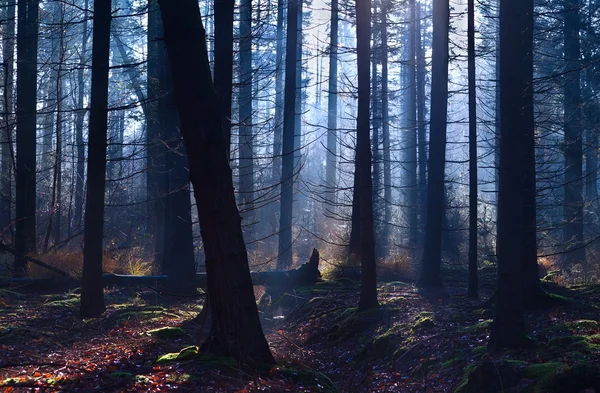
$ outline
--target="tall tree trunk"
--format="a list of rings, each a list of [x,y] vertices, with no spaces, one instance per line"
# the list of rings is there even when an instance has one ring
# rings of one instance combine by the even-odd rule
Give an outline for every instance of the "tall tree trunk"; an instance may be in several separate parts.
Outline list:
[[[84,190],[85,164],[85,147],[83,137],[84,120],[86,112],[84,105],[85,90],[84,71],[84,65],[86,61],[87,50],[88,32],[87,12],[88,6],[88,0],[85,0],[84,7],[85,11],[82,31],[81,52],[79,60],[80,64],[77,73],[77,107],[75,123],[75,139],[77,154],[76,168],[75,201],[74,199],[75,211],[73,220],[74,224],[74,228],[80,228],[83,216]]]
[[[449,0],[434,0],[433,7],[432,73],[431,112],[428,170],[426,225],[425,242],[420,274],[418,281],[419,287],[442,287],[441,270],[441,258],[442,226],[445,208],[444,202],[445,160],[448,95],[448,68],[449,56],[448,52],[449,36]]]
[[[111,1],[94,0],[92,64],[90,115],[88,145],[88,161],[86,203],[84,223],[84,261],[82,283],[81,305],[80,312],[83,317],[99,317],[105,309],[102,279],[103,240],[104,232],[104,212],[106,172],[108,96],[111,11]]]
[[[533,91],[533,0],[502,0],[500,11],[500,122],[501,132],[499,140],[500,150],[497,253],[498,263],[498,277],[496,297],[496,312],[488,344],[489,350],[499,350],[503,348],[521,348],[528,345],[529,341],[526,336],[524,315],[522,309],[522,275],[524,270],[523,259],[527,252],[522,247],[526,233],[527,222],[524,216],[528,197],[522,191],[532,183],[528,172],[530,143],[534,132]]]
[[[55,79],[55,98],[56,102],[55,109],[55,133],[56,145],[55,149],[50,213],[46,235],[44,242],[44,250],[48,249],[50,235],[53,234],[53,243],[58,244],[60,240],[61,217],[62,179],[62,150],[63,146],[62,135],[63,128],[62,119],[63,90],[62,67],[64,60],[64,11],[62,3],[54,3],[55,23],[59,24],[58,33],[58,37],[53,37],[53,39],[58,41],[56,46],[52,46],[57,56],[54,62],[57,68]]]
[[[335,212],[336,206],[337,166],[337,119],[338,97],[337,91],[338,65],[338,37],[339,11],[338,0],[331,0],[331,6],[330,29],[329,60],[328,103],[327,149],[326,156],[326,202],[330,211]]]
[[[15,248],[21,256],[36,253],[36,117],[38,23],[39,0],[21,0],[18,4],[17,66],[17,141],[16,196],[16,226]],[[15,259],[15,275],[18,277],[27,275],[27,261],[18,255]]]
[[[161,197],[160,186],[162,168],[160,168],[165,154],[160,139],[161,128],[160,123],[159,99],[163,93],[160,86],[160,51],[163,45],[162,41],[160,13],[157,0],[148,0],[148,14],[147,47],[148,56],[147,63],[147,95],[152,98],[148,100],[146,118],[146,162],[147,170],[146,174],[147,204],[147,233],[153,237],[155,264],[159,267],[162,254],[162,243],[164,228],[164,201]]]
[[[372,6],[372,36],[373,46],[371,50],[371,98],[372,140],[372,185],[373,189],[372,194],[373,201],[374,233],[376,239],[380,233],[379,227],[376,223],[380,221],[379,218],[380,208],[381,173],[380,134],[380,120],[379,105],[380,97],[379,93],[378,64],[380,55],[378,37],[379,30],[378,21],[379,17],[376,2]],[[381,250],[377,247],[375,255],[381,254]],[[381,245],[381,242],[377,241],[376,244]]]
[[[418,199],[419,231],[420,234],[417,246],[422,246],[423,237],[422,235],[426,214],[427,178],[427,147],[425,115],[426,110],[425,81],[426,68],[425,59],[425,53],[422,42],[421,17],[421,11],[422,7],[419,2],[416,6],[416,20],[414,25],[416,37],[416,44],[417,68],[416,72],[417,94],[417,129],[418,151],[418,183],[419,195]]]
[[[228,145],[227,149],[229,157],[231,142],[231,127],[233,76],[233,48],[234,14],[235,0],[214,0],[214,83],[217,95],[219,101],[223,127]]]
[[[358,172],[355,171],[353,181],[352,205],[351,216],[351,226],[348,250],[348,254],[352,257],[360,256],[361,244],[361,222],[362,224],[361,215],[361,177]],[[357,135],[355,150],[355,165],[359,158],[360,144],[361,142]]]
[[[370,127],[369,123],[370,115],[370,93],[369,66],[371,31],[371,0],[356,0],[357,42],[358,101],[357,132],[357,156],[355,170],[355,175],[360,176],[361,238],[360,256],[361,260],[361,288],[358,309],[365,310],[378,307],[376,279],[376,267],[373,216],[373,195],[371,171]]]
[[[294,163],[295,153],[294,149],[295,127],[297,64],[298,17],[300,0],[289,0],[287,14],[286,49],[285,85],[284,96],[284,118],[282,142],[282,164],[279,233],[279,245],[277,267],[280,270],[289,268],[292,263],[292,225],[293,207]]]
[[[11,220],[12,184],[13,164],[13,148],[12,144],[15,118],[14,117],[14,62],[15,40],[15,16],[16,0],[7,0],[5,4],[4,15],[5,22],[2,28],[2,36],[4,71],[3,108],[5,113],[0,138],[0,151],[2,175],[0,178],[0,227],[4,234],[1,239],[8,241],[12,232],[12,227],[8,230]]]
[[[284,48],[284,11],[285,7],[284,0],[277,0],[277,20],[276,43],[276,60],[275,83],[275,114],[274,123],[273,160],[272,181],[276,188],[280,186],[282,163],[281,164],[282,144],[283,122],[284,98],[284,89],[283,82],[284,64],[283,60]]]
[[[245,223],[245,240],[251,243],[254,239],[254,196],[253,125],[253,100],[252,88],[253,80],[252,57],[252,0],[242,0],[240,7],[240,84],[238,100],[239,106],[239,190],[242,210]]]
[[[275,364],[262,330],[254,297],[247,255],[241,228],[241,219],[236,205],[233,187],[232,173],[228,160],[228,148],[216,95],[211,77],[208,59],[205,33],[196,0],[182,0],[175,2],[168,0],[159,0],[163,21],[165,40],[175,88],[175,96],[181,125],[180,129],[187,149],[190,163],[190,175],[194,189],[206,257],[207,281],[212,322],[209,338],[203,345],[204,349],[234,357],[244,363],[251,365]]]
[[[410,22],[408,26],[409,34],[408,57],[407,65],[408,93],[407,124],[409,128],[405,131],[407,136],[405,140],[407,152],[407,163],[405,163],[407,170],[408,201],[409,211],[408,215],[409,237],[409,244],[413,245],[416,244],[418,237],[418,182],[417,178],[418,164],[417,151],[418,147],[417,98],[416,64],[415,60],[416,56],[416,32],[414,27],[416,19],[416,7],[415,0],[410,0]]]
[[[581,6],[578,0],[564,0],[564,63],[565,70],[564,97],[564,137],[565,149],[564,153],[565,165],[564,206],[564,217],[565,223],[563,235],[567,253],[566,258],[567,264],[584,263],[585,259],[583,220],[583,192],[582,169],[583,146],[582,141],[581,110],[582,104],[581,100],[580,71],[580,44],[579,37],[580,23],[579,10]]]
[[[303,0],[298,0],[298,7],[297,20],[298,26],[297,30],[296,53],[296,77],[295,90],[296,96],[295,100],[294,133],[294,174],[297,175],[300,173],[301,167],[302,119],[303,87],[303,32]],[[295,182],[295,187],[299,187],[301,182]],[[298,202],[296,206],[301,205]],[[299,199],[302,197],[299,194]]]
[[[469,126],[469,235],[468,258],[469,273],[468,288],[468,297],[474,298],[478,298],[478,257],[477,253],[478,249],[477,245],[478,233],[478,216],[477,151],[477,126],[475,64],[475,25],[474,21],[475,7],[474,0],[468,0],[468,23],[468,45],[468,84]]]
[[[387,23],[387,18],[388,0],[383,0],[381,14],[381,28],[382,40],[381,55],[382,62],[381,81],[381,111],[382,133],[383,157],[384,215],[383,229],[381,238],[383,253],[388,255],[390,242],[392,213],[391,211],[392,201],[391,162],[390,142],[389,119],[388,64]]]

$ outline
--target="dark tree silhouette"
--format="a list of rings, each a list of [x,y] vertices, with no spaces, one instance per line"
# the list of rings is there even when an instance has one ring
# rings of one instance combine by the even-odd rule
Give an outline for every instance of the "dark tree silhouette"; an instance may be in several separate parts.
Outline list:
[[[441,258],[442,228],[445,206],[445,175],[446,137],[448,94],[448,69],[449,55],[448,51],[449,37],[449,0],[435,0],[433,4],[432,78],[431,87],[431,113],[428,170],[426,226],[424,251],[418,283],[419,287],[430,287],[437,288],[442,287],[441,270]]]
[[[360,214],[361,230],[360,234],[361,288],[358,309],[363,310],[378,307],[376,279],[376,270],[373,215],[373,195],[371,169],[370,126],[369,122],[370,90],[369,72],[371,27],[371,0],[356,0],[357,30],[357,44],[358,100],[357,135],[357,148],[355,170],[355,175],[360,177]]]
[[[15,273],[17,277],[27,275],[28,266],[26,260],[21,256],[36,252],[36,120],[37,74],[38,20],[39,0],[23,0],[18,2],[17,60],[17,104],[16,111],[17,133],[16,140],[17,144],[16,151],[17,155],[16,172],[16,225],[15,248],[18,253],[15,259]]]
[[[227,143],[216,93],[212,81],[207,51],[205,33],[198,5],[195,0],[159,0],[165,39],[175,90],[175,95],[180,121],[180,130],[186,146],[190,163],[190,175],[194,190],[206,258],[207,280],[212,324],[208,339],[202,344],[205,350],[231,356],[248,365],[273,364],[274,360],[263,333],[254,296],[246,249],[241,228],[241,220],[234,196],[232,173],[229,163]]]
[[[84,258],[80,312],[83,317],[98,317],[104,312],[105,307],[103,291],[102,274],[104,223],[104,213],[106,174],[108,98],[111,9],[111,1],[95,0],[94,4],[92,54],[92,67],[89,136],[88,141],[88,159],[86,203],[84,222]]]
[[[282,151],[281,194],[279,228],[279,246],[277,268],[280,270],[289,268],[292,263],[292,235],[294,168],[295,154],[294,150],[296,97],[296,85],[298,68],[297,64],[298,24],[299,20],[298,15],[299,9],[298,2],[303,0],[292,0],[288,1],[287,20],[286,51],[286,61],[284,91],[284,105]]]
[[[526,234],[528,222],[524,216],[529,202],[523,190],[529,187],[529,173],[525,169],[529,164],[528,155],[534,129],[533,94],[533,0],[502,0],[500,7],[500,46],[499,63],[500,81],[500,131],[498,217],[497,251],[498,265],[498,278],[496,296],[496,312],[488,345],[491,350],[499,350],[503,348],[521,348],[530,344],[526,335],[522,301],[523,286],[522,275],[524,271],[523,257],[528,252],[522,245]]]

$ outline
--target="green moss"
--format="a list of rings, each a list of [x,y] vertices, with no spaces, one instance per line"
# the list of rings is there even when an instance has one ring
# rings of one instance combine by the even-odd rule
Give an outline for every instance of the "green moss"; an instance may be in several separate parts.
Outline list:
[[[532,392],[538,393],[550,393],[579,392],[591,387],[596,390],[600,390],[600,368],[596,365],[589,363],[580,363],[570,367],[564,366],[557,370],[553,373],[548,375],[536,385]]]
[[[485,332],[491,329],[492,323],[492,319],[487,319],[473,325],[467,326],[461,329],[462,332],[469,333],[480,333]]]
[[[389,358],[394,358],[397,353],[398,353],[399,343],[401,343],[401,325],[396,325],[381,334],[374,337],[376,338],[367,341],[365,345],[357,354],[354,360],[360,362],[375,359],[381,360]],[[369,339],[370,336],[365,336],[365,338]]]
[[[477,357],[481,356],[487,352],[487,346],[479,346],[472,348],[471,353],[472,356]]]
[[[523,376],[530,379],[539,380],[547,377],[555,373],[565,366],[562,362],[549,362],[547,363],[533,364],[526,367],[523,371]]]
[[[164,363],[173,362],[198,358],[200,355],[198,346],[190,346],[185,348],[184,348],[177,353],[168,353],[159,357],[156,362],[156,363],[160,364]]]
[[[457,357],[443,362],[440,367],[442,369],[450,368],[455,366],[460,363],[464,361],[465,360],[461,357]]]
[[[419,330],[431,328],[436,326],[435,322],[429,317],[424,317],[417,319],[414,325],[413,326],[413,330]]]
[[[182,337],[186,335],[185,329],[178,327],[162,327],[164,328],[159,328],[148,331],[147,332],[148,335],[156,337],[162,339],[166,339]]]
[[[209,353],[200,353],[198,346],[188,346],[176,353],[170,353],[160,356],[155,363],[161,364],[173,362],[179,362],[191,360],[196,361],[205,366],[210,367],[219,368],[225,366],[231,368],[237,367],[237,363],[234,359],[227,357],[219,356]]]

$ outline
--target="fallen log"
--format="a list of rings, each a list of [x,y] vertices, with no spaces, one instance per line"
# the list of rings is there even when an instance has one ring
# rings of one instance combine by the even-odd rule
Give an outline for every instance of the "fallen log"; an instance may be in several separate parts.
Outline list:
[[[315,248],[309,261],[296,269],[288,271],[278,271],[256,272],[251,272],[252,280],[254,285],[261,285],[282,290],[315,284],[320,278],[320,273],[318,269],[319,263],[319,253]],[[123,275],[111,273],[103,273],[102,278],[105,286],[151,286],[158,285],[167,281],[169,276],[163,275],[147,276],[127,275]],[[54,285],[66,285],[79,286],[79,281],[73,278],[67,277],[60,277],[56,278],[43,278],[39,279],[31,278],[13,278],[0,281],[0,287],[16,285],[31,285],[47,287]],[[206,273],[198,273],[195,278],[197,286],[201,288],[206,288],[207,281],[206,277]]]

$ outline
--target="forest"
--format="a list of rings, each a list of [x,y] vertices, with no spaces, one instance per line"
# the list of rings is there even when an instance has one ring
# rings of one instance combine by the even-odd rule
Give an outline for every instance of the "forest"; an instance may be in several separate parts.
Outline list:
[[[600,393],[600,205],[598,174],[600,161],[600,2],[591,0],[101,0],[0,0],[0,390],[4,392],[315,392]]]

